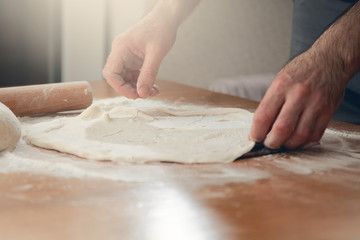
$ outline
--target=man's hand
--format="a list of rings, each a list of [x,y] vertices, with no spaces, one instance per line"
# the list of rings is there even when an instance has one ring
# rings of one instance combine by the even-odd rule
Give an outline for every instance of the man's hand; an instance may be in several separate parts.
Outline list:
[[[360,0],[354,6],[324,32],[317,40],[310,49],[292,60],[280,71],[265,95],[254,115],[250,138],[258,142],[263,142],[268,147],[277,149],[282,146],[292,149],[310,142],[315,142],[320,140],[330,120],[339,106],[343,98],[347,82],[360,68]]]
[[[332,62],[326,57],[326,53],[322,53],[311,50],[309,50],[296,58],[290,62],[280,71],[268,90],[255,113],[250,138],[258,142],[263,142],[268,147],[276,149],[282,146],[292,149],[307,143],[319,141],[323,134],[330,120],[343,99],[346,83],[343,79],[347,79],[341,68],[341,63]],[[329,62],[324,62],[325,58]]]

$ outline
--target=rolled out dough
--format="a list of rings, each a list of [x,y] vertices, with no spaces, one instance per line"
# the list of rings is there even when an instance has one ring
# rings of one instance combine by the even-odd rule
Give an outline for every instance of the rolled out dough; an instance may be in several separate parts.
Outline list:
[[[76,155],[88,159],[138,163],[162,161],[185,163],[231,162],[252,149],[254,143],[248,139],[252,117],[252,113],[245,110],[234,108],[218,108],[179,104],[172,104],[154,100],[129,100],[123,97],[99,100],[77,117],[63,117],[47,122],[38,123],[30,126],[26,131],[26,139],[33,145]]]

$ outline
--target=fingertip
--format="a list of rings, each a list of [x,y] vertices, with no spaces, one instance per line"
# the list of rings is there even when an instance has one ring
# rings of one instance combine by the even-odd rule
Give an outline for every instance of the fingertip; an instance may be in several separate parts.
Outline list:
[[[253,133],[251,133],[248,135],[248,139],[251,141],[257,142],[261,142],[261,140],[255,137],[254,137]]]
[[[156,85],[152,86],[154,87],[149,87],[145,85],[138,87],[138,96],[142,98],[154,97],[155,96],[159,95],[160,91],[160,88]]]
[[[259,129],[256,124],[256,123],[253,122],[253,123],[249,137],[249,139],[255,142],[263,142],[265,138],[265,136],[262,136],[260,132],[259,133]]]
[[[126,97],[127,98],[132,99],[136,99],[139,97],[136,91],[132,86],[127,84],[123,84],[119,81],[106,81],[116,92]]]
[[[271,129],[274,119],[272,118],[267,114],[264,112],[263,108],[259,107],[254,114],[253,121],[252,119],[251,137],[254,141],[259,142],[263,142]]]
[[[134,89],[130,89],[130,90],[119,92],[119,93],[127,98],[135,100],[136,99],[139,97],[137,93]]]
[[[138,94],[134,91],[133,92],[126,96],[124,95],[126,97],[130,99],[136,100],[135,99],[139,98]]]
[[[267,148],[276,149],[280,148],[280,146],[277,146],[274,142],[275,139],[274,138],[272,134],[270,134],[265,138],[264,143],[264,144]]]
[[[145,58],[143,66],[140,72],[137,83],[137,91],[140,97],[143,98],[147,98],[153,95],[156,90],[155,88],[154,90],[154,84],[157,74],[159,67],[160,62],[155,61],[151,55],[149,55]]]
[[[152,92],[152,88],[151,90],[148,86],[144,85],[142,87],[141,85],[138,89],[138,93],[139,97],[144,98],[149,98],[147,97],[151,96]]]

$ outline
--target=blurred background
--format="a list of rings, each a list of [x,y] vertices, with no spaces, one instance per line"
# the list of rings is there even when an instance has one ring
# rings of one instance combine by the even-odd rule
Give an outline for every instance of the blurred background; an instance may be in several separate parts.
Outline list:
[[[0,0],[0,86],[7,86],[65,81],[94,81],[102,79],[101,72],[114,37],[132,25],[154,6],[155,0]],[[290,41],[292,12],[292,0],[203,0],[193,13],[180,27],[177,40],[172,50],[163,62],[158,77],[200,87],[207,88],[218,79],[239,79],[244,76],[273,75],[288,61]]]

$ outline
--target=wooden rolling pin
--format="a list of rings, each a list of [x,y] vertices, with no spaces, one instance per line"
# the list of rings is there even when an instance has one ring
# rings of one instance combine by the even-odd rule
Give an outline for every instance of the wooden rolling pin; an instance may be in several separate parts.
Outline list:
[[[59,83],[36,85],[14,87],[0,88],[0,101],[5,105],[17,116],[23,116],[41,114],[81,109],[85,108],[91,105],[92,101],[92,93],[91,88],[88,82],[82,81],[84,82],[77,82]]]

